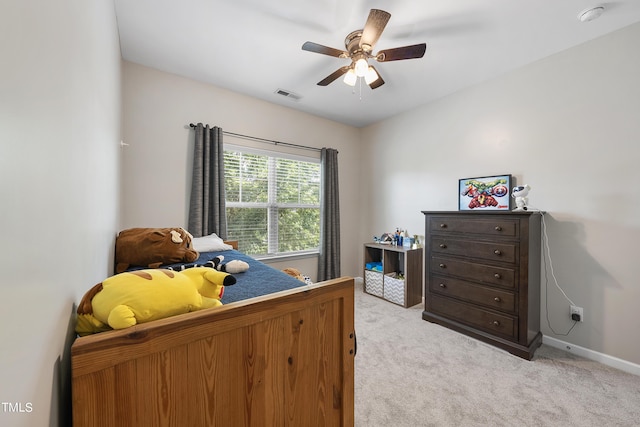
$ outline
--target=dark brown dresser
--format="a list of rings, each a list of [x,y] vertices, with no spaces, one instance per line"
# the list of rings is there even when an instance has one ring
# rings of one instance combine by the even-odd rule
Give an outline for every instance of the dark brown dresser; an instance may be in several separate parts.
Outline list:
[[[422,316],[424,320],[434,322],[506,350],[515,355],[530,360],[542,341],[540,329],[540,296],[541,214],[537,212],[507,212],[489,211],[481,213],[453,211],[449,212],[423,211],[426,223],[425,238],[425,308]]]

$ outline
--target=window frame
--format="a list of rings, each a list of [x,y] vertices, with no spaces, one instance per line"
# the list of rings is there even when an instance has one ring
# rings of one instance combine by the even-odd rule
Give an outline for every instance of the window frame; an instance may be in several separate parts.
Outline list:
[[[278,252],[278,210],[283,209],[293,209],[308,208],[317,209],[319,214],[321,207],[322,188],[321,175],[319,184],[318,205],[312,205],[301,203],[278,203],[275,199],[275,189],[276,170],[275,166],[277,159],[283,159],[318,164],[320,168],[321,160],[318,153],[317,157],[299,155],[286,152],[264,149],[236,144],[224,144],[223,151],[225,155],[227,151],[268,157],[268,194],[266,202],[230,202],[225,191],[225,200],[226,208],[253,208],[266,209],[267,215],[267,254],[251,254],[255,259],[278,259],[317,256],[320,250],[320,244],[316,248],[304,250],[287,252]],[[225,180],[227,171],[225,167]],[[318,230],[318,241],[320,236]]]

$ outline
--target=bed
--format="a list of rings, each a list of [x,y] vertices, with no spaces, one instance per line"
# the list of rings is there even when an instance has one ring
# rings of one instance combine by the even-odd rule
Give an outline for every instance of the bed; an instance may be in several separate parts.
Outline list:
[[[354,360],[356,348],[354,325],[354,280],[346,277],[309,285],[236,251],[224,251],[225,260],[240,259],[250,263],[249,271],[235,274],[238,283],[225,289],[222,307],[189,313],[138,325],[122,330],[105,332],[77,338],[71,348],[73,416],[73,426],[270,426],[353,425]],[[213,252],[201,254],[198,263],[219,255]],[[259,277],[265,286],[247,285],[255,276]]]
[[[231,303],[284,290],[288,290],[306,285],[305,283],[291,276],[285,275],[280,271],[273,268],[241,252],[233,250],[207,252],[201,253],[198,259],[192,263],[188,263],[185,265],[204,265],[209,261],[219,256],[224,256],[223,263],[233,260],[244,261],[250,265],[249,271],[234,274],[239,283],[226,287],[222,300],[223,304]],[[168,264],[164,267],[175,268],[179,268],[183,263]]]

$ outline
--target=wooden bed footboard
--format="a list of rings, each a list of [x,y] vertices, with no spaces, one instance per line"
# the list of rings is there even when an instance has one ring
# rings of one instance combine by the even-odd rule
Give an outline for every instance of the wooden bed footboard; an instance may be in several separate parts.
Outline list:
[[[199,311],[139,325],[123,330],[106,332],[76,339],[71,349],[73,416],[74,426],[133,426],[353,426],[355,337],[354,324],[354,282],[352,278],[340,278],[321,283],[229,304],[219,308]]]

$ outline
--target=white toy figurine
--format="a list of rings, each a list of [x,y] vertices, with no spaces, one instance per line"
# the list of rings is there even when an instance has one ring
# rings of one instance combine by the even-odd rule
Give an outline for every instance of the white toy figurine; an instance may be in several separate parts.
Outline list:
[[[515,199],[516,207],[513,211],[526,211],[528,202],[528,195],[530,188],[528,184],[523,186],[519,186],[513,187],[512,195]]]

